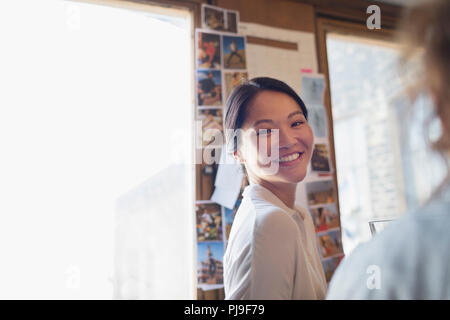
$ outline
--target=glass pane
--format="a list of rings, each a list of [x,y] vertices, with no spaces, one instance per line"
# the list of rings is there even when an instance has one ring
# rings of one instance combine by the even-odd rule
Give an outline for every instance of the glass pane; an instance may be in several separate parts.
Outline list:
[[[0,83],[2,90],[0,97],[0,188],[2,195],[0,206],[0,298],[141,298],[193,298],[193,282],[195,278],[193,224],[192,125],[193,119],[191,71],[191,19],[188,11],[174,10],[152,14],[152,6],[122,8],[60,0],[9,0],[0,2],[0,31],[2,42],[0,57]]]
[[[333,34],[327,34],[327,45],[337,170],[343,239],[345,253],[349,254],[357,244],[370,239],[371,235],[368,222],[372,220],[395,218],[423,203],[443,176],[444,172],[443,163],[433,154],[427,151],[422,124],[430,110],[430,103],[424,96],[412,107],[403,92],[403,83],[398,73],[398,65],[399,53],[394,45],[389,43]]]

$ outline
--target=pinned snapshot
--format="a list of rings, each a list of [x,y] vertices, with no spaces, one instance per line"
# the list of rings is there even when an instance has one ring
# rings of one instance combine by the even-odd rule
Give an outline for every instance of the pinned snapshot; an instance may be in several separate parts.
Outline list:
[[[221,71],[217,70],[197,70],[197,102],[198,106],[202,107],[215,106],[222,106],[222,100]]]
[[[319,181],[311,182],[306,184],[306,188],[308,203],[309,206],[324,204],[333,203],[335,202],[334,193],[334,185],[332,180],[326,180],[324,181]]]
[[[310,125],[313,131],[315,137],[320,138],[326,138],[327,136],[327,120],[326,111],[323,105],[317,105],[311,104],[309,105],[308,106],[308,122]]]
[[[201,132],[197,132],[202,135],[199,141],[202,141],[202,146],[206,146],[211,144],[215,142],[220,132],[220,137],[224,136],[223,135],[223,114],[221,108],[209,108],[205,109],[198,109],[197,119],[201,121]],[[223,141],[219,141],[215,144],[222,146]]]
[[[245,42],[245,38],[241,36],[227,36],[223,35],[223,58],[224,68],[229,69],[246,69],[246,57]]]
[[[327,283],[330,282],[333,275],[335,271],[344,257],[344,255],[340,255],[340,256],[327,259],[323,260],[322,263]]]
[[[199,242],[204,241],[209,241],[216,240],[218,241],[223,240],[222,217],[222,213],[220,205],[215,203],[206,201],[196,202],[196,217],[197,235],[197,239]]]
[[[311,167],[313,171],[324,172],[330,172],[330,167],[329,160],[328,149],[326,144],[315,144],[311,160]]]
[[[340,235],[340,229],[338,229],[322,233],[317,234],[318,243],[320,252],[322,257],[325,258],[343,254],[342,242]]]
[[[310,208],[310,212],[315,228],[315,232],[322,232],[331,229],[340,227],[339,216],[337,210],[336,204],[332,204],[322,205]]]
[[[197,46],[196,50],[197,66],[198,69],[221,69],[221,42],[219,34],[210,33],[201,31],[197,31]]]
[[[234,88],[239,85],[245,83],[248,79],[248,73],[246,72],[242,72],[236,71],[238,72],[224,72],[225,93],[225,98],[224,100],[226,101]]]
[[[234,11],[226,10],[226,24],[225,31],[235,33],[239,32],[238,31],[239,12],[238,11]]]
[[[323,105],[324,101],[325,79],[323,75],[319,74],[303,74],[301,80],[301,96],[304,101],[306,105]]]
[[[224,9],[217,7],[209,5],[202,5],[202,23],[204,28],[206,28],[219,31],[224,31],[225,29],[225,20],[226,18],[225,13],[226,13]]]
[[[224,246],[223,242],[219,241],[210,241],[206,242],[199,242],[197,245],[197,277],[198,285],[204,289],[208,289],[208,285],[214,285],[223,284],[223,266]]]

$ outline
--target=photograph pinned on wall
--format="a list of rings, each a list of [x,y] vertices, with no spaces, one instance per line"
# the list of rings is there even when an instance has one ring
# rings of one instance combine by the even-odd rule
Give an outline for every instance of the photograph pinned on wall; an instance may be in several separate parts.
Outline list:
[[[197,280],[198,286],[205,290],[212,289],[215,288],[210,286],[219,285],[223,285],[223,267],[224,245],[222,241],[209,241],[205,242],[197,242]]]
[[[313,171],[322,172],[330,172],[330,167],[329,160],[328,149],[326,144],[315,144],[314,147],[313,154],[311,160],[311,167]]]
[[[239,85],[245,83],[248,79],[248,73],[246,72],[240,72],[236,71],[238,72],[224,72],[225,93],[225,97],[224,101],[227,101],[228,98],[234,88]]]
[[[334,195],[334,185],[333,180],[327,180],[323,181],[318,181],[310,182],[306,184],[306,190],[308,202],[308,206],[313,206],[322,204],[333,203],[335,202]]]
[[[197,64],[197,69],[221,69],[221,42],[220,35],[213,33],[205,32],[201,30],[197,30],[196,34],[197,44],[196,52]]]
[[[219,131],[223,137],[223,115],[222,108],[207,108],[205,109],[197,109],[197,120],[200,120],[202,122],[201,125],[202,129],[201,134],[202,147],[203,146],[209,145],[215,142],[217,142],[217,145],[222,145],[223,141],[216,141],[216,138],[218,138]]]
[[[337,230],[333,230],[326,232],[317,234],[317,238],[320,252],[322,257],[325,258],[343,254],[342,242],[340,235],[340,229],[335,229]]]
[[[344,257],[344,255],[340,255],[340,256],[335,257],[322,260],[322,263],[326,279],[326,282],[329,283],[335,271]]]
[[[208,241],[215,240],[219,241],[223,240],[222,217],[222,211],[221,206],[211,201],[196,201],[196,219],[197,237],[197,241]]]
[[[239,12],[237,11],[226,10],[225,29],[226,32],[237,33],[238,31]]]
[[[228,241],[231,230],[231,229],[235,216],[240,205],[242,199],[238,199],[233,209],[229,209],[225,207],[224,206],[225,216],[225,232],[226,238]]]
[[[220,31],[224,31],[225,29],[226,10],[223,9],[219,7],[203,4],[202,7],[202,24],[203,28]]]
[[[309,209],[315,228],[315,232],[322,232],[331,229],[335,228],[339,228],[340,225],[339,221],[339,217],[337,209],[336,204],[328,204],[314,207]]]
[[[221,71],[217,70],[197,70],[197,104],[199,107],[222,106],[222,90],[221,81],[222,83],[221,75]]]
[[[223,60],[224,68],[229,69],[246,69],[246,58],[245,41],[245,37],[241,36],[229,36],[223,35],[222,40],[223,48]]]
[[[301,77],[301,97],[307,106],[316,105],[324,105],[325,77],[321,74],[315,74],[303,73]]]
[[[327,118],[326,111],[323,105],[319,105],[309,104],[305,102],[308,108],[308,122],[312,129],[315,137],[320,138],[327,138]]]

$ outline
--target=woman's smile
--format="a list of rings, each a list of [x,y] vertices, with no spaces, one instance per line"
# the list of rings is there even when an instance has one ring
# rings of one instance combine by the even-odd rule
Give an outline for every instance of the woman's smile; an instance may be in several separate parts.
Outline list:
[[[288,155],[281,157],[278,163],[280,167],[291,167],[295,166],[304,160],[305,156],[305,152],[295,152]]]

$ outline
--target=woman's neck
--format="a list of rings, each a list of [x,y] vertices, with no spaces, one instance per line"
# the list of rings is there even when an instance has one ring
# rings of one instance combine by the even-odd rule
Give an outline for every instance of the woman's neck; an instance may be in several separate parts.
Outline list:
[[[251,183],[258,184],[264,187],[270,191],[275,195],[289,208],[294,209],[297,184],[291,183],[271,182],[257,178],[251,179]]]

